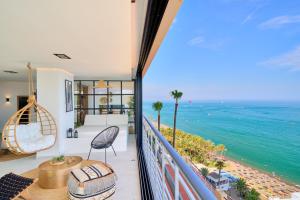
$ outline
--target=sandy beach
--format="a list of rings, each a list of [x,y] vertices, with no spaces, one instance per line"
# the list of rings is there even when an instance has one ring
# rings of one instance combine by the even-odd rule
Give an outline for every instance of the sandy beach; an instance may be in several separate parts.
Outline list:
[[[264,199],[268,199],[271,197],[290,198],[292,192],[300,192],[300,188],[285,181],[280,179],[280,178],[261,171],[240,163],[232,160],[226,159],[226,166],[224,170],[235,176],[235,177],[239,177],[245,179],[249,187],[255,189],[261,194],[261,198]]]

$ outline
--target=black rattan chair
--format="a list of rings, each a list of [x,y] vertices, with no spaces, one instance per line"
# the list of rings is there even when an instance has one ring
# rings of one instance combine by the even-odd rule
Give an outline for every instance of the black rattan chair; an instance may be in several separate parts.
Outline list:
[[[87,161],[88,160],[89,160],[92,148],[95,149],[105,149],[105,165],[106,163],[106,149],[110,147],[112,147],[113,151],[116,157],[116,153],[112,145],[117,136],[119,132],[119,127],[115,126],[112,126],[107,128],[102,131],[93,139],[91,143],[91,147],[89,153]]]

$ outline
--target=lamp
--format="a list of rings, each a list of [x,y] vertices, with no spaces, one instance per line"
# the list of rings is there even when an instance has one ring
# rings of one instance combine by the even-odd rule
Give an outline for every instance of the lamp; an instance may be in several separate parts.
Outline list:
[[[70,127],[67,131],[67,138],[72,138],[73,136],[73,129],[71,128]]]
[[[10,103],[10,98],[8,97],[4,98],[6,99],[6,103]]]
[[[105,80],[99,80],[95,86],[94,88],[110,88],[112,87],[108,85],[103,81]]]

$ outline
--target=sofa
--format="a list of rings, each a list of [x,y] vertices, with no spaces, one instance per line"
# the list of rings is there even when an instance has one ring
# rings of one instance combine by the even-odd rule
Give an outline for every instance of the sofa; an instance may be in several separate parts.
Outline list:
[[[107,115],[85,115],[84,125],[76,129],[78,132],[78,138],[70,138],[66,139],[66,146],[65,150],[66,154],[87,153],[89,152],[91,142],[96,135],[106,128],[112,126],[119,126],[119,133],[113,145],[116,151],[127,151],[128,129],[128,116],[124,114],[109,114]],[[104,150],[95,150],[95,152],[99,151],[101,152]],[[111,151],[111,148],[109,148],[108,151]]]

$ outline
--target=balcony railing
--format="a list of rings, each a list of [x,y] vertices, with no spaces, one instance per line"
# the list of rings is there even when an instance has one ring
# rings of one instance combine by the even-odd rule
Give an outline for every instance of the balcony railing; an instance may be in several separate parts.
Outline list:
[[[155,200],[185,200],[189,199],[194,200],[202,199],[209,200],[215,200],[217,199],[211,190],[209,190],[207,186],[170,144],[165,138],[153,125],[146,117],[144,117],[143,126],[143,151],[150,180]]]

